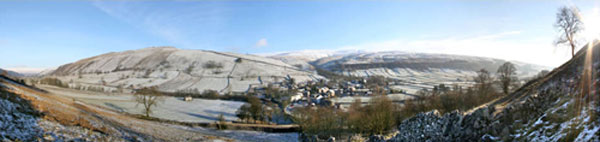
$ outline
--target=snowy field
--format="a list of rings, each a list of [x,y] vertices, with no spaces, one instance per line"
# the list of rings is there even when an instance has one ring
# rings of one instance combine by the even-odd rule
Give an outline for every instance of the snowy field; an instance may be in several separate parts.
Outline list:
[[[209,123],[217,121],[220,114],[223,114],[224,118],[229,121],[233,121],[238,119],[235,115],[235,113],[245,102],[217,100],[196,99],[187,102],[182,100],[182,98],[172,97],[165,97],[158,105],[157,107],[153,109],[152,117],[183,122],[192,122]],[[129,94],[107,94],[59,88],[48,86],[43,86],[43,88],[53,93],[69,97],[77,100],[111,109],[116,111],[134,114],[143,114],[143,105],[136,105],[136,103],[133,99],[133,96]]]
[[[173,97],[168,97],[154,110],[153,117],[184,122],[201,122],[208,123],[217,121],[218,115],[223,114],[226,120],[230,121],[238,119],[235,115],[235,111],[245,102],[216,100],[196,99],[192,101],[188,102],[183,101],[179,98]],[[142,114],[142,106],[136,107],[131,95],[127,94],[107,94],[60,88],[51,86],[39,85],[44,89],[54,93],[88,103],[100,106],[117,111],[138,114]],[[197,132],[208,135],[231,138],[237,141],[243,141],[262,142],[266,141],[289,142],[298,142],[299,133],[270,133],[257,131],[235,130],[225,130],[221,131],[202,127],[192,127],[170,124],[163,124],[170,127]]]

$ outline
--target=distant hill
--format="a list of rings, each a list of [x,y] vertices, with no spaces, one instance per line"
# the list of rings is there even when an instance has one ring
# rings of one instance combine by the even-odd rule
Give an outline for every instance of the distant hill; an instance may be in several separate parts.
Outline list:
[[[220,52],[201,50],[183,50],[171,47],[154,47],[120,52],[112,52],[80,60],[72,63],[61,66],[45,76],[54,76],[64,81],[68,81],[73,84],[88,85],[97,85],[108,86],[114,88],[137,88],[151,86],[158,86],[162,91],[173,92],[183,90],[187,90],[196,89],[200,91],[209,89],[226,92],[227,91],[245,91],[252,85],[269,82],[282,81],[289,75],[299,81],[312,80],[322,78],[314,73],[300,70],[295,67],[278,60],[259,56]]]
[[[461,71],[476,71],[483,68],[491,72],[495,72],[500,65],[508,61],[504,60],[491,58],[470,56],[445,54],[419,53],[412,53],[397,51],[369,52],[361,51],[344,51],[342,52],[327,52],[323,53],[303,52],[292,52],[273,55],[269,57],[281,60],[285,62],[295,62],[304,61],[314,66],[338,73],[353,75],[366,76],[370,73],[373,75],[386,75],[375,72],[378,69],[383,69],[391,71],[397,71],[400,69],[408,69],[416,71],[426,71],[432,69],[445,69]],[[534,75],[543,69],[549,69],[549,67],[515,61],[510,61],[517,66],[519,75],[525,76],[530,75]],[[315,54],[320,56],[309,56]]]
[[[429,86],[436,85],[440,83],[453,84],[460,84],[472,79],[476,72],[482,68],[494,73],[500,65],[506,62],[506,60],[482,57],[444,54],[416,53],[412,53],[396,51],[370,52],[360,51],[343,51],[341,52],[297,52],[283,53],[270,56],[271,58],[278,59],[293,65],[301,66],[306,70],[318,68],[342,75],[367,77],[370,76],[384,76],[401,80],[405,80],[411,84],[419,84],[414,87],[402,89],[419,89],[421,85]],[[516,65],[518,76],[522,78],[534,76],[543,70],[549,69],[549,67],[513,61],[511,62]],[[319,57],[309,56],[311,54],[321,54]]]
[[[24,75],[13,71],[7,70],[5,70],[0,68],[0,73],[4,73],[2,72],[6,71],[8,76],[15,77],[22,77],[26,75]]]

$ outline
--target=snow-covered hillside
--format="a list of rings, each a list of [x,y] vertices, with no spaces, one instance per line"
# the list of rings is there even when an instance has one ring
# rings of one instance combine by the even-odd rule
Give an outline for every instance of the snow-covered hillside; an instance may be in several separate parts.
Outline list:
[[[266,56],[275,59],[280,60],[291,65],[296,66],[296,67],[301,66],[301,68],[307,70],[311,70],[313,69],[311,64],[310,63],[319,59],[333,56],[337,56],[358,53],[364,53],[364,51],[358,50],[342,50],[338,51],[330,50],[302,50],[304,51],[291,52],[277,53],[279,54],[270,55]]]
[[[415,84],[423,84],[436,85],[440,83],[464,83],[469,80],[475,75],[477,71],[483,68],[491,72],[495,72],[499,66],[506,62],[505,60],[490,58],[469,56],[442,54],[418,53],[413,53],[397,51],[365,52],[364,51],[342,51],[338,52],[324,52],[320,53],[308,52],[294,52],[277,54],[268,57],[281,60],[290,64],[302,65],[306,69],[310,69],[310,67],[316,67],[340,74],[355,76],[383,76],[412,82]],[[518,76],[523,77],[530,77],[535,75],[542,70],[547,70],[551,68],[536,65],[514,61],[510,61],[516,66]],[[310,56],[310,54],[321,55],[319,56]]]
[[[224,92],[231,91],[246,91],[250,85],[274,81],[282,81],[285,77],[289,76],[299,81],[313,80],[321,77],[312,72],[303,71],[293,66],[278,60],[252,55],[247,55],[200,50],[183,50],[171,47],[153,47],[144,49],[119,52],[113,52],[80,60],[76,62],[61,66],[48,76],[55,76],[64,81],[68,81],[73,85],[96,85],[109,86],[113,88],[137,88],[149,86],[158,86],[163,91],[174,92],[180,90],[198,89],[200,91],[210,89]]]

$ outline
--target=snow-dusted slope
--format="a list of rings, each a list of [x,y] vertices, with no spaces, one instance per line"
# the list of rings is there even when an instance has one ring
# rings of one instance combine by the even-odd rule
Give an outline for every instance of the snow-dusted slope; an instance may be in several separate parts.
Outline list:
[[[375,76],[377,75],[409,81],[413,81],[417,83],[459,83],[469,79],[476,74],[477,71],[483,68],[493,73],[496,71],[499,66],[507,61],[491,58],[469,56],[442,54],[418,53],[413,53],[397,51],[365,52],[366,51],[346,51],[344,52],[324,52],[320,53],[306,52],[295,52],[278,54],[269,57],[281,60],[290,64],[299,64],[305,66],[313,66],[340,74],[356,76]],[[549,68],[537,65],[511,61],[516,66],[519,77],[529,77]],[[306,54],[315,54],[320,56],[314,58]]]
[[[279,60],[257,56],[199,50],[185,50],[169,47],[144,48],[144,49],[119,52],[113,52],[88,58],[72,63],[61,66],[49,75],[58,76],[61,80],[72,82],[71,84],[101,85],[105,86],[129,88],[136,88],[148,86],[159,86],[160,90],[172,92],[180,90],[197,89],[200,91],[208,89],[223,91],[246,91],[251,84],[259,84],[261,79],[263,82],[276,81],[281,81],[288,75],[297,80],[302,81],[315,79],[320,77],[310,72],[301,71],[294,67]]]
[[[312,70],[314,69],[310,63],[319,59],[333,56],[337,56],[350,54],[357,53],[362,53],[365,51],[353,50],[342,50],[338,51],[328,50],[302,50],[304,51],[290,52],[279,53],[277,54],[267,56],[274,59],[280,60],[291,65],[298,67],[300,66],[302,69],[307,70]]]
[[[314,61],[313,64],[323,68],[338,72],[342,72],[347,73],[361,75],[361,72],[368,71],[371,69],[378,69],[382,68],[395,69],[401,68],[415,70],[425,72],[431,69],[453,70],[464,71],[475,71],[484,68],[492,72],[493,72],[502,64],[507,61],[498,59],[481,57],[455,55],[443,54],[413,53],[394,51],[387,51],[385,52],[379,52],[359,53],[326,57]],[[532,75],[545,68],[537,65],[515,62],[520,75]]]
[[[54,72],[57,68],[58,67],[51,67],[53,68],[48,68],[43,70],[37,74],[35,75],[38,76],[43,76],[48,75]]]

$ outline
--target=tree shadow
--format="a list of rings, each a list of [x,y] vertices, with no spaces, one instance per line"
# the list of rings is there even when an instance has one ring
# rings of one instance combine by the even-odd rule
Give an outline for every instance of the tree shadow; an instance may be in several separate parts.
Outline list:
[[[185,114],[191,116],[195,117],[209,120],[215,121],[219,120],[215,117],[213,117],[209,116],[196,113],[182,112],[181,110],[180,112]]]
[[[104,102],[105,105],[116,110],[120,112],[125,112],[125,110],[123,108],[116,105],[115,104],[106,102],[105,104]]]
[[[217,116],[223,114],[223,116],[228,117],[236,117],[236,115],[234,114],[229,113],[220,111],[209,110],[205,110],[204,112],[216,115]]]

